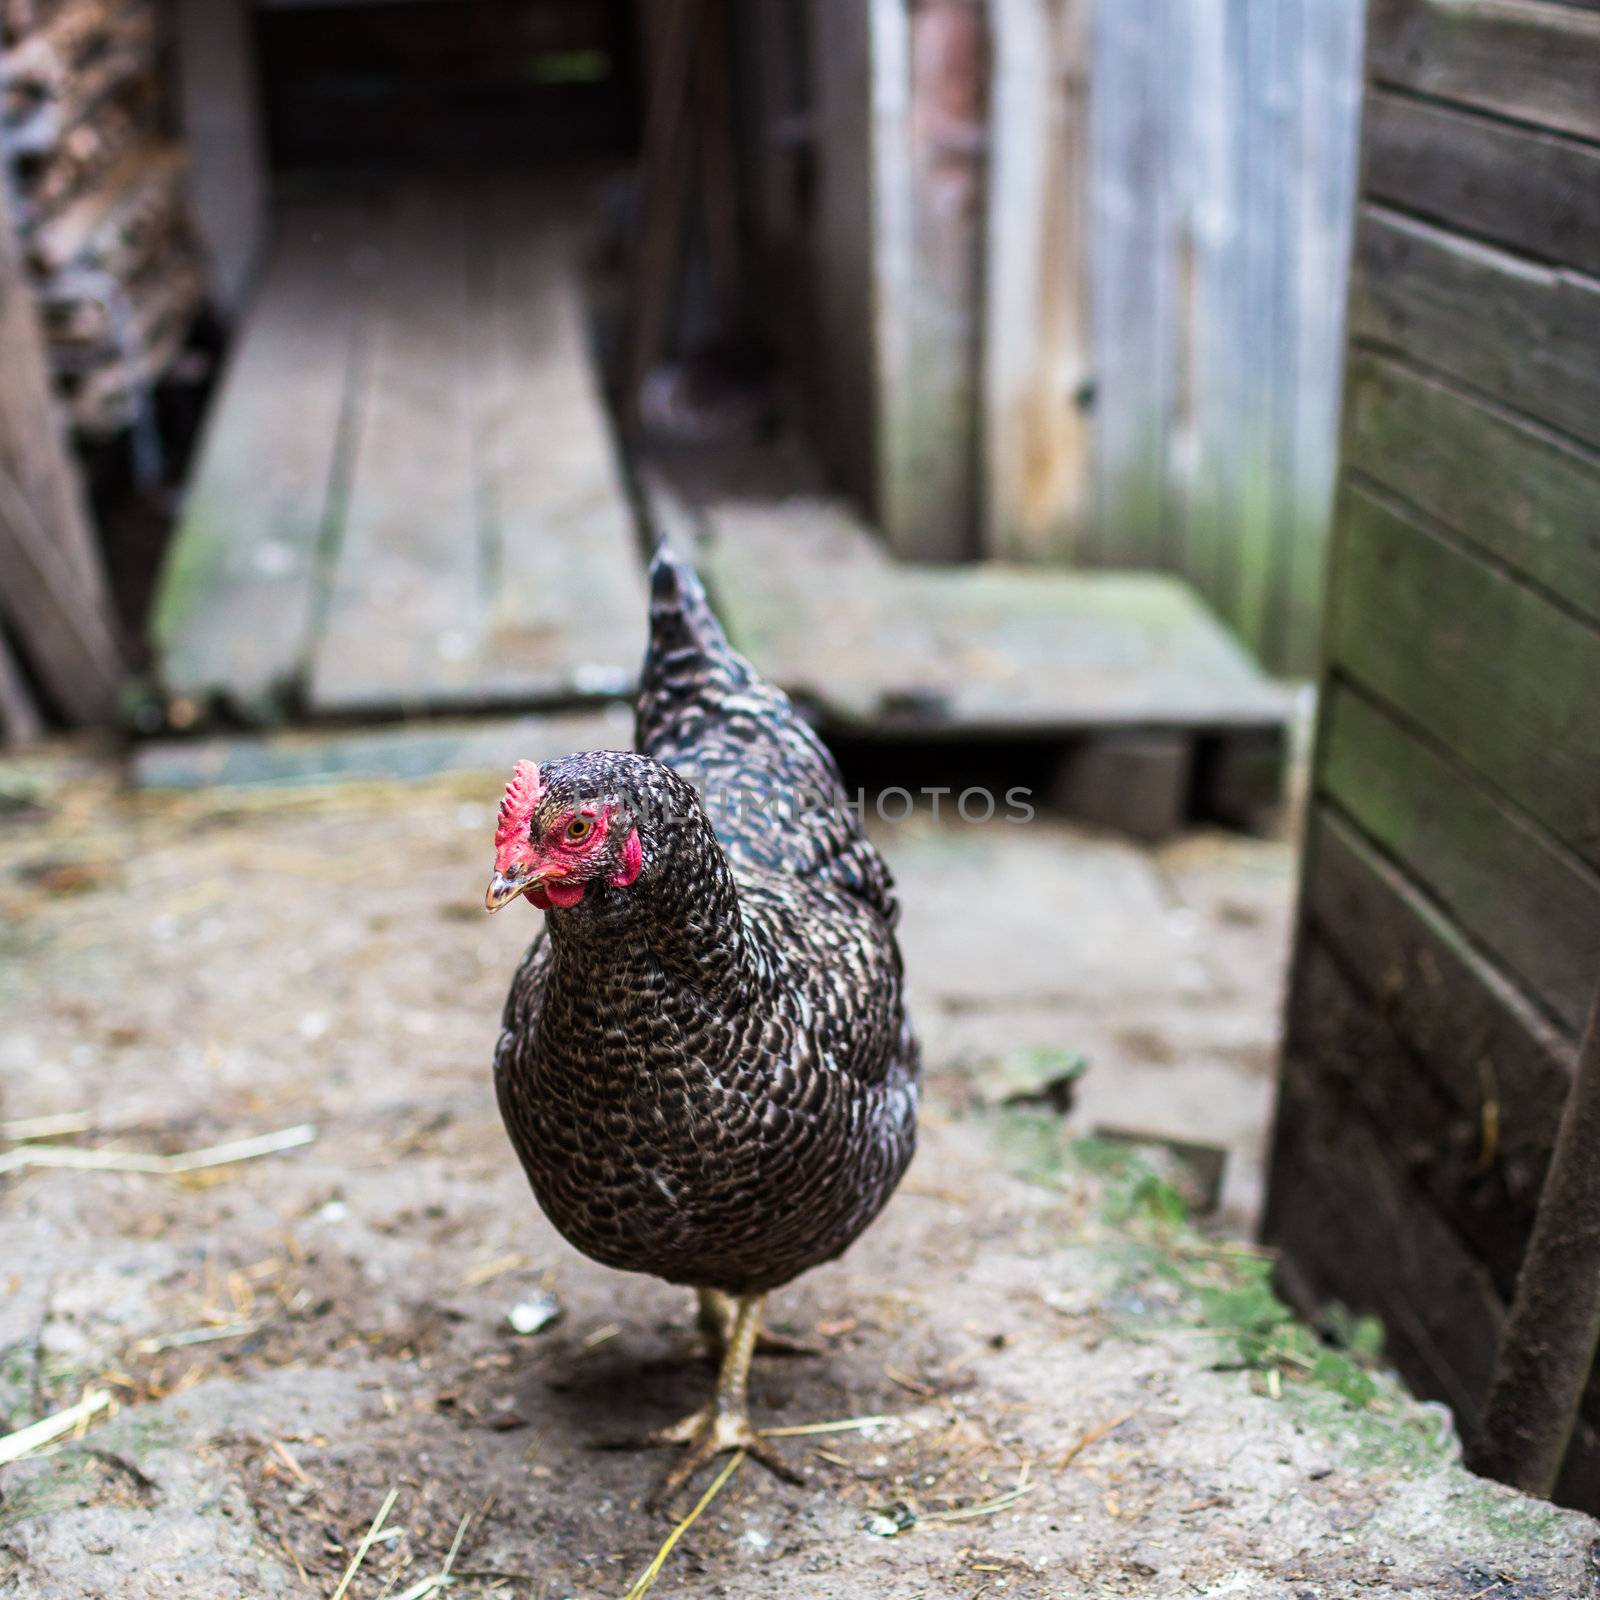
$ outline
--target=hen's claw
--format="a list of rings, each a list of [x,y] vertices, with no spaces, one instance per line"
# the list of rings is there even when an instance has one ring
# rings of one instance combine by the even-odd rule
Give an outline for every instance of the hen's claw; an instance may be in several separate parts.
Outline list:
[[[743,1410],[729,1410],[715,1401],[677,1423],[650,1434],[648,1442],[655,1445],[688,1445],[686,1455],[676,1464],[647,1503],[654,1510],[668,1503],[703,1466],[720,1454],[740,1449],[785,1481],[799,1486],[804,1481],[783,1459],[774,1446],[754,1429]]]

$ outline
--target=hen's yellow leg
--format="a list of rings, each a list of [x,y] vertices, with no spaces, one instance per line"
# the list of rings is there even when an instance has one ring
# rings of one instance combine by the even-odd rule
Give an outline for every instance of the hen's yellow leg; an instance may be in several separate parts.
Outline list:
[[[702,1288],[697,1291],[698,1299],[697,1325],[706,1342],[707,1352],[719,1363],[727,1351],[736,1311],[736,1297],[719,1290]],[[820,1346],[763,1329],[758,1334],[755,1346],[755,1354],[779,1356],[817,1356],[824,1353]]]
[[[674,1496],[699,1468],[721,1453],[741,1449],[789,1483],[802,1482],[769,1442],[760,1437],[749,1422],[747,1411],[748,1372],[759,1334],[765,1295],[732,1297],[733,1316],[713,1398],[709,1404],[677,1424],[654,1435],[654,1443],[681,1443],[688,1447],[686,1455],[670,1473],[653,1499],[659,1505]]]

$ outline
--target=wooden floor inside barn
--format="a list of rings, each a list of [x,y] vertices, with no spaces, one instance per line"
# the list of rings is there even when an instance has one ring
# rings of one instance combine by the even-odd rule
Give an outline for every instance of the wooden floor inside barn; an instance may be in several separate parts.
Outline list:
[[[643,587],[633,525],[587,351],[579,267],[583,189],[561,181],[411,179],[402,184],[352,183],[289,204],[279,216],[274,250],[222,384],[161,589],[155,630],[166,694],[254,721],[287,715],[391,715],[614,695],[628,689],[639,658]]]

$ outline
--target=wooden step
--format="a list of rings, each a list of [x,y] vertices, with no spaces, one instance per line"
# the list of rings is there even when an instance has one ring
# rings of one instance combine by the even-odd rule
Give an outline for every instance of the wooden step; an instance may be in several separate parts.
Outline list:
[[[1077,572],[989,563],[944,567],[893,564],[849,512],[825,500],[771,506],[720,505],[708,511],[705,566],[716,604],[735,644],[787,689],[817,708],[827,722],[878,734],[952,735],[1063,735],[1093,730],[1270,729],[1283,726],[1290,701],[1284,689],[1267,678],[1185,583],[1163,575]]]
[[[811,497],[770,504],[723,502],[702,507],[702,558],[712,597],[734,644],[811,711],[825,732],[877,739],[961,742],[1018,740],[1059,745],[1062,757],[1054,797],[1068,812],[1155,838],[1198,816],[1262,827],[1281,797],[1292,694],[1267,677],[1183,581],[1156,574],[1086,573],[988,563],[941,567],[894,564],[860,521],[836,501]]]

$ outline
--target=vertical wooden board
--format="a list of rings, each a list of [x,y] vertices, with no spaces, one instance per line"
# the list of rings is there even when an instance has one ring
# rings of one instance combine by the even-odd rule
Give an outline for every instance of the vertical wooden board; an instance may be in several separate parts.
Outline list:
[[[865,91],[868,114],[866,147],[869,190],[865,224],[870,260],[868,337],[861,351],[872,363],[874,391],[869,417],[859,427],[872,430],[869,462],[872,491],[865,504],[893,543],[897,529],[906,530],[915,505],[916,396],[911,368],[910,317],[914,256],[914,206],[910,179],[909,126],[911,82],[908,0],[865,0]],[[862,16],[862,7],[847,0],[816,0],[820,9],[843,6],[843,18]],[[837,68],[819,73],[819,94],[841,74]],[[835,59],[839,46],[818,53],[819,62]],[[837,161],[851,160],[846,147],[839,147]]]
[[[1364,7],[1341,0],[1306,0],[1300,63],[1300,157],[1294,227],[1298,243],[1293,308],[1297,379],[1291,394],[1293,470],[1285,519],[1281,632],[1271,659],[1277,670],[1304,675],[1320,664],[1328,542],[1338,461],[1341,383],[1361,108],[1361,69]]]
[[[230,358],[210,416],[159,582],[153,628],[160,682],[169,694],[203,701],[217,696],[247,720],[271,720],[283,714],[308,663],[319,593],[319,560],[340,530],[357,367],[370,299],[386,265],[373,243],[377,212],[368,202],[350,199],[290,207],[279,216],[270,263]]]
[[[985,167],[989,74],[988,12],[983,0],[922,0],[910,9],[909,55],[910,95],[907,129],[912,246],[905,307],[907,379],[913,390],[904,412],[910,432],[904,448],[908,472],[886,524],[891,544],[901,555],[926,561],[954,561],[975,553],[978,529],[979,393]]]
[[[256,71],[253,10],[246,0],[177,0],[175,21],[180,109],[188,155],[191,204],[209,260],[211,289],[220,308],[231,316],[241,312],[267,231],[268,182]]]
[[[34,293],[17,246],[4,183],[0,180],[0,608],[58,707],[75,721],[98,722],[113,718],[123,667],[108,590],[77,473],[54,398]]]
[[[475,438],[480,376],[470,356],[471,318],[482,313],[481,284],[469,286],[467,198],[461,187],[439,182],[410,184],[397,191],[386,247],[389,265],[379,294],[355,434],[354,457],[344,531],[310,679],[309,701],[316,712],[421,707],[459,697],[469,689],[480,646],[485,607],[482,523]]]
[[[1095,319],[1097,527],[1085,546],[1085,557],[1096,565],[1146,567],[1163,564],[1168,517],[1167,450],[1174,377],[1174,267],[1170,150],[1174,109],[1169,91],[1171,0],[1126,0],[1094,30],[1094,96],[1091,107],[1093,179],[1093,299]]]
[[[489,612],[472,679],[472,692],[487,700],[559,698],[629,692],[636,678],[647,612],[641,562],[633,522],[585,339],[580,283],[581,191],[509,180],[485,186],[474,276],[478,281],[466,379],[476,387],[477,455]]]
[[[1531,417],[1561,429],[1590,444],[1600,445],[1600,366],[1592,357],[1600,345],[1600,283],[1568,271],[1540,266],[1498,249],[1466,241],[1433,226],[1366,204],[1357,224],[1356,279],[1351,301],[1351,335],[1358,342],[1405,355]]]
[[[1370,197],[1473,236],[1554,263],[1568,265],[1600,277],[1600,148],[1566,137],[1510,125],[1493,116],[1418,100],[1404,94],[1373,90],[1366,102],[1367,193]]]
[[[1240,441],[1242,491],[1235,557],[1236,587],[1231,616],[1246,642],[1260,654],[1272,647],[1286,467],[1284,421],[1294,380],[1292,349],[1284,305],[1294,239],[1289,231],[1286,187],[1296,159],[1291,118],[1295,90],[1287,65],[1295,59],[1300,0],[1288,4],[1248,7],[1245,14],[1246,78],[1245,195],[1242,272],[1245,316],[1235,335],[1243,392]]]
[[[1600,457],[1513,415],[1395,361],[1360,352],[1352,360],[1344,436],[1346,467],[1395,495],[1558,597],[1562,603],[1600,623]]]
[[[1600,140],[1600,16],[1554,0],[1370,0],[1367,69],[1375,82],[1402,86],[1438,99],[1487,108],[1517,121]]]
[[[1318,788],[1439,902],[1469,936],[1491,954],[1572,1035],[1581,1029],[1591,997],[1594,971],[1600,970],[1600,877],[1480,785],[1467,772],[1349,687],[1337,686],[1330,695],[1319,761]]]
[[[4,634],[0,632],[0,748],[14,748],[27,745],[39,738],[44,729],[43,719]]]
[[[833,471],[854,499],[877,511],[875,458],[886,446],[876,416],[880,394],[905,382],[899,362],[886,370],[875,348],[877,318],[899,314],[879,298],[874,281],[884,268],[883,252],[902,242],[885,238],[882,212],[892,196],[882,190],[880,173],[886,170],[904,181],[904,130],[891,119],[880,122],[881,79],[904,68],[880,57],[877,32],[904,0],[874,0],[866,6],[845,0],[815,0],[810,7],[816,177],[812,239],[819,348],[815,353],[821,401],[813,410],[820,443]]]
[[[801,404],[813,439],[821,441],[827,411],[817,371],[824,344],[817,329],[816,278],[812,260],[810,203],[816,198],[816,149],[812,139],[799,131],[809,127],[813,115],[806,63],[806,29],[811,11],[809,0],[770,0],[736,10],[736,37],[743,42],[742,86],[747,132],[744,142],[756,258],[768,308],[762,332],[772,341],[777,362]],[[872,499],[871,448],[851,488],[865,504]],[[870,419],[876,377],[874,362],[865,361],[865,408]]]
[[[1329,656],[1340,672],[1415,723],[1584,859],[1600,866],[1600,631],[1361,489],[1352,486],[1343,500],[1338,603]]]
[[[983,343],[984,552],[1007,560],[1071,559],[1090,510],[1090,380],[1088,95],[1090,91],[1091,0],[999,0],[992,12],[994,36]]]
[[[749,154],[751,198],[759,236],[785,250],[804,229],[796,172],[802,154],[794,133],[794,119],[805,114],[796,22],[802,11],[795,0],[772,0],[737,13],[738,72],[745,124],[756,144]]]
[[[1240,484],[1237,455],[1239,394],[1236,331],[1242,322],[1242,286],[1239,273],[1244,172],[1242,0],[1195,0],[1187,9],[1187,66],[1183,106],[1184,128],[1178,152],[1183,193],[1178,302],[1180,361],[1174,452],[1186,495],[1178,567],[1230,623],[1231,541],[1238,525]]]

